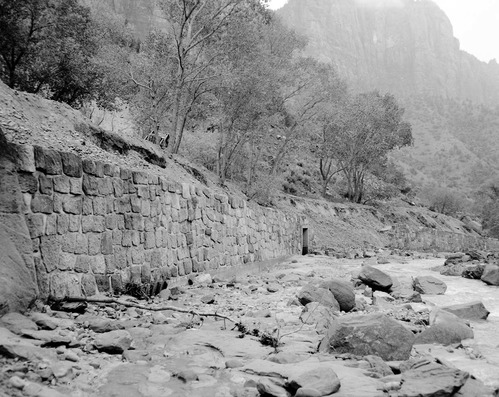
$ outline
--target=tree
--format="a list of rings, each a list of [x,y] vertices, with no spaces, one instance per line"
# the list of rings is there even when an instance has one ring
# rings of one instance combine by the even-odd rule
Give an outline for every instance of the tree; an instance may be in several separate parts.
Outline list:
[[[93,60],[100,46],[95,39],[95,28],[88,8],[80,5],[77,0],[0,0],[0,77],[12,88],[37,93],[54,100],[65,102],[73,106],[81,106],[84,101],[95,100],[108,107],[114,100],[107,84],[105,70]]]
[[[492,237],[499,238],[499,180],[496,178],[488,182],[478,191],[477,204],[482,222],[483,229]]]
[[[214,67],[221,55],[212,44],[222,38],[230,21],[239,14],[255,4],[260,4],[255,0],[160,0],[159,5],[169,25],[173,48],[172,57],[174,63],[172,89],[172,104],[171,149],[174,154],[178,152],[189,117],[198,101],[211,90],[210,83],[219,76]]]
[[[413,144],[411,125],[402,120],[404,110],[398,106],[394,97],[389,94],[382,95],[377,92],[370,92],[357,95],[344,103],[331,114],[325,127],[326,144],[323,152],[327,154],[327,158],[336,162],[338,169],[341,169],[347,183],[347,197],[351,202],[361,203],[364,195],[364,183],[367,173],[371,172],[376,165],[383,164],[387,161],[387,155],[391,150]]]
[[[260,10],[259,12],[252,12],[232,23],[222,49],[224,54],[219,71],[223,77],[214,91],[213,113],[211,119],[218,133],[218,173],[222,184],[239,159],[244,159],[244,166],[240,171],[245,174],[239,176],[246,181],[246,190],[250,191],[263,159],[268,150],[275,132],[271,126],[279,124],[278,115],[282,109],[282,100],[279,82],[280,77],[284,74],[283,67],[288,64],[291,58],[291,52],[270,50],[269,42],[275,37],[276,32],[287,31],[277,19]],[[295,48],[300,44],[289,34],[286,43]]]

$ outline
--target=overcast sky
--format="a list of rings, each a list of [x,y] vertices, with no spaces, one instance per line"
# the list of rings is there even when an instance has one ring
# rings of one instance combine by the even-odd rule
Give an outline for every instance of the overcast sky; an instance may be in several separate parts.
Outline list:
[[[496,58],[499,62],[499,0],[434,0],[445,12],[451,21],[454,28],[454,34],[460,41],[462,49],[474,55],[481,60],[488,62],[491,59]],[[288,0],[271,0],[271,8],[280,8]]]

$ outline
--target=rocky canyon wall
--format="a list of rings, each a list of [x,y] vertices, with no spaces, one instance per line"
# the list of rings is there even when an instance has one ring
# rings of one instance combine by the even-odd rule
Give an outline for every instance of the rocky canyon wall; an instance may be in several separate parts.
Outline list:
[[[485,63],[460,49],[459,42],[454,36],[451,22],[442,10],[430,0],[363,1],[359,0],[290,0],[278,13],[285,23],[309,38],[307,54],[321,60],[333,63],[337,68],[341,76],[347,79],[353,87],[361,90],[376,89],[389,91],[400,97],[405,97],[420,94],[472,100],[478,103],[499,104],[499,66],[496,61]]]

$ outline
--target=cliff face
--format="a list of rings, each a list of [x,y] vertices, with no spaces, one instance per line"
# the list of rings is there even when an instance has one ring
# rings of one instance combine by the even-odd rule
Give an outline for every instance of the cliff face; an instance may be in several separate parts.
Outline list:
[[[334,63],[338,70],[355,88],[363,90],[375,88],[392,92],[403,98],[415,94],[442,95],[448,97],[471,100],[475,102],[493,104],[499,103],[499,65],[493,61],[487,64],[459,49],[459,42],[453,35],[452,25],[443,11],[430,0],[289,0],[288,4],[278,11],[284,22],[309,38],[308,55]]]

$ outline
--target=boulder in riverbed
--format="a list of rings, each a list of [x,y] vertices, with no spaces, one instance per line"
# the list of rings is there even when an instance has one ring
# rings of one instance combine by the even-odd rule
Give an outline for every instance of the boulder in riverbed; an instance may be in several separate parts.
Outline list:
[[[362,267],[358,277],[362,282],[370,287],[374,290],[388,291],[391,287],[393,285],[393,281],[389,275],[385,273],[378,269],[368,265],[362,266]]]
[[[434,363],[430,363],[421,367],[409,370],[403,373],[401,387],[397,395],[407,397],[424,397],[453,396],[465,384],[469,376],[468,373],[455,368],[449,368],[439,364]]]
[[[498,266],[494,264],[488,264],[485,268],[481,277],[481,280],[487,284],[497,286],[499,286],[499,266]]]
[[[486,320],[490,313],[485,307],[481,301],[475,301],[469,303],[454,305],[442,308],[444,310],[448,312],[452,313],[458,317],[467,320]]]
[[[328,289],[334,296],[334,297],[339,304],[341,311],[348,312],[355,308],[355,295],[354,290],[352,284],[346,281],[341,280],[337,279],[330,279],[323,282],[318,286]]]
[[[440,280],[432,276],[418,276],[414,281],[414,289],[418,292],[422,294],[433,295],[443,295],[447,288],[446,284]]]
[[[461,319],[452,313],[439,309],[430,312],[430,327],[416,336],[415,344],[440,344],[445,346],[460,342],[465,339],[470,339],[474,337],[473,330]]]
[[[408,360],[415,338],[413,334],[402,325],[396,321],[383,314],[377,313],[366,315],[351,315],[345,316],[333,322],[330,327],[326,335],[321,342],[319,348],[319,352],[340,353],[349,353],[360,356],[373,355],[377,355],[386,361],[395,360]]]
[[[106,352],[112,354],[120,354],[129,349],[132,342],[132,338],[129,332],[122,330],[117,330],[99,334],[96,338],[94,342],[95,347],[100,351]]]
[[[332,292],[328,289],[324,287],[311,284],[306,284],[300,291],[297,296],[300,303],[305,306],[310,303],[317,302],[323,306],[331,308],[332,310],[339,311],[340,307],[339,302],[335,298]]]

